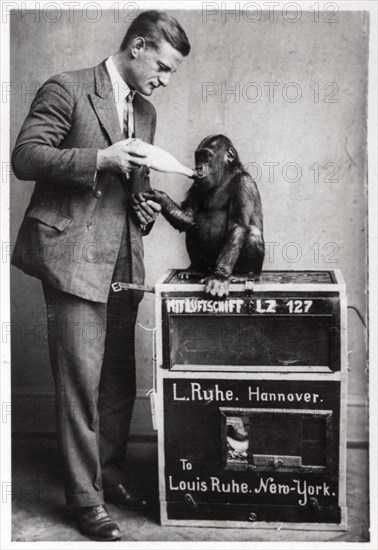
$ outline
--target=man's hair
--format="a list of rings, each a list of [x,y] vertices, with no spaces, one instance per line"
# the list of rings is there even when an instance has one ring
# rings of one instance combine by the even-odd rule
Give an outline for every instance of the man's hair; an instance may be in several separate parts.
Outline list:
[[[184,57],[188,55],[190,51],[190,45],[187,37],[184,31],[176,19],[163,12],[153,10],[149,10],[141,13],[131,24],[120,46],[120,51],[124,51],[132,40],[134,38],[139,36],[144,38],[148,46],[157,49],[161,40],[166,40],[173,47],[181,53]]]

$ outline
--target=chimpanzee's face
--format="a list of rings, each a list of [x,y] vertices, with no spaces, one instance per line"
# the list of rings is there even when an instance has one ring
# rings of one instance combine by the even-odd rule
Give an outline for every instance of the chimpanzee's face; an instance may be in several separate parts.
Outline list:
[[[223,161],[217,157],[220,155],[214,153],[211,148],[204,147],[195,151],[195,166],[197,174],[196,181],[199,186],[204,189],[211,189],[217,185],[219,178],[219,163]]]
[[[208,141],[204,140],[195,153],[195,166],[197,174],[196,178],[196,182],[199,187],[204,190],[210,190],[221,184],[225,175],[229,170],[234,157],[223,143],[219,143],[219,141],[210,140]]]

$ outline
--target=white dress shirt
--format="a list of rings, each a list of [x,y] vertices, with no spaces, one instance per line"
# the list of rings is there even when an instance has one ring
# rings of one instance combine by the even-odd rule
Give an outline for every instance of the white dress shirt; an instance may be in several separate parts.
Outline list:
[[[113,55],[106,60],[105,64],[111,81],[117,113],[121,131],[123,135],[124,127],[124,119],[125,99],[131,91],[127,84],[121,76],[114,63]],[[98,171],[96,170],[94,174],[94,181],[96,181]],[[132,127],[134,127],[134,120],[131,121]],[[131,92],[134,94],[136,92]]]
[[[127,84],[120,74],[115,65],[114,60],[112,55],[105,62],[106,66],[111,82],[116,106],[120,127],[123,133],[125,99],[131,91]]]

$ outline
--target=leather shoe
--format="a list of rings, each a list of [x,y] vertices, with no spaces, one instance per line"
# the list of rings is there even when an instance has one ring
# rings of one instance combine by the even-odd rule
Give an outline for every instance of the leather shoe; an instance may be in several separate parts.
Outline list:
[[[122,509],[135,510],[143,510],[148,508],[149,504],[146,500],[141,498],[128,489],[124,485],[120,484],[115,486],[104,489],[104,497],[106,501],[116,505],[117,506]]]
[[[121,540],[121,532],[116,522],[111,518],[104,505],[96,505],[98,506],[80,507],[75,508],[75,512],[80,530],[86,537],[96,541],[116,541]]]

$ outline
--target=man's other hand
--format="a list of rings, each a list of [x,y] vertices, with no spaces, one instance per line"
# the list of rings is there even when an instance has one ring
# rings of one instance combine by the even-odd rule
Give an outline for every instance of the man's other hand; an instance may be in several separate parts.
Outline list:
[[[154,222],[161,210],[161,206],[156,202],[152,200],[146,200],[142,193],[135,193],[132,197],[132,201],[131,205],[141,225],[145,226],[153,222]]]

